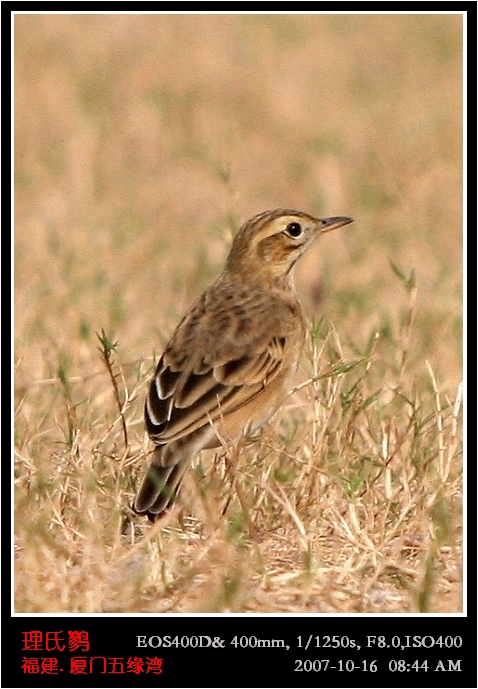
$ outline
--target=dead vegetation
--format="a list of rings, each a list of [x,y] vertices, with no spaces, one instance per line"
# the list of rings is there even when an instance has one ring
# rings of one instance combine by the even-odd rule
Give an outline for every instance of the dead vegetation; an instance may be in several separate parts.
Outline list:
[[[457,15],[242,15],[18,15],[15,20],[15,612],[458,612],[462,610],[461,333],[461,17]],[[319,243],[300,267],[298,283],[310,317],[311,338],[294,395],[261,433],[236,447],[200,455],[176,509],[154,527],[132,515],[129,506],[150,449],[143,430],[142,406],[153,363],[185,308],[220,270],[234,230],[245,217],[274,206],[291,206],[316,214],[348,214],[356,224]]]

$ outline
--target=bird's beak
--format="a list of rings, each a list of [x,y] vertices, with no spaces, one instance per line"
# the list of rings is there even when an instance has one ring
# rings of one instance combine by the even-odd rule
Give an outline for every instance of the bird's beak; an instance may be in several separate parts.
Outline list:
[[[329,232],[354,221],[354,219],[349,217],[343,216],[324,218],[320,220],[321,224],[320,231],[321,234]]]

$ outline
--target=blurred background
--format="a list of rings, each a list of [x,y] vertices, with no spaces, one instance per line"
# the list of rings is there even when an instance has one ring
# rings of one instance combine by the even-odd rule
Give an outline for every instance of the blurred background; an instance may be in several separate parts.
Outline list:
[[[95,331],[114,332],[126,357],[146,357],[163,344],[182,310],[221,269],[233,232],[253,214],[273,207],[289,207],[320,215],[352,215],[357,222],[320,242],[300,266],[298,282],[312,317],[318,310],[336,310],[336,326],[368,339],[372,329],[387,331],[395,327],[402,296],[388,258],[406,275],[415,270],[418,288],[417,311],[422,339],[415,356],[427,354],[443,378],[454,384],[460,372],[462,192],[462,16],[456,15],[16,15],[15,21],[15,328],[18,377],[33,381],[50,375],[52,350],[66,348],[76,371],[88,365]]]

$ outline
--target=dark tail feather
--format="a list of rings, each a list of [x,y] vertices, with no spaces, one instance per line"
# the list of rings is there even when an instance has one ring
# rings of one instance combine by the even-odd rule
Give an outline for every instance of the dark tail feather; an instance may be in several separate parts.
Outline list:
[[[154,463],[154,456],[153,462],[148,469],[147,473],[142,483],[134,504],[134,510],[139,513],[146,513],[150,521],[154,521],[171,508],[179,492],[184,473],[189,463],[189,458],[183,460],[171,466],[162,467]],[[161,448],[157,448],[154,453],[161,452]]]

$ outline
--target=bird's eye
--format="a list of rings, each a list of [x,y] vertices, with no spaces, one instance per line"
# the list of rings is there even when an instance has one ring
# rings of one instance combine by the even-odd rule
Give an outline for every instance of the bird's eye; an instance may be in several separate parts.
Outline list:
[[[287,225],[286,229],[286,233],[290,236],[294,238],[299,238],[302,233],[302,226],[297,222],[292,222]]]

